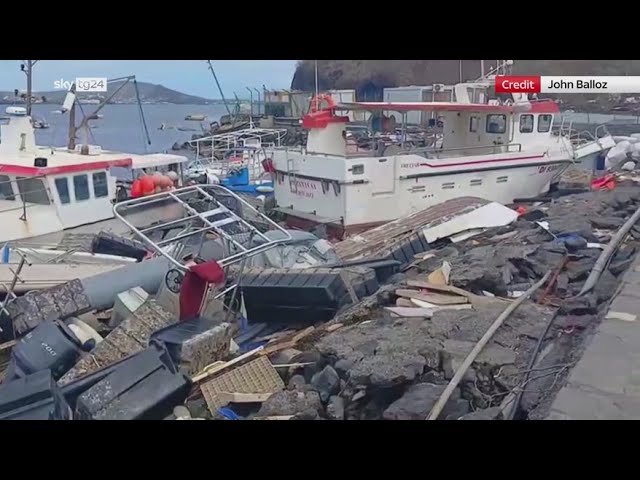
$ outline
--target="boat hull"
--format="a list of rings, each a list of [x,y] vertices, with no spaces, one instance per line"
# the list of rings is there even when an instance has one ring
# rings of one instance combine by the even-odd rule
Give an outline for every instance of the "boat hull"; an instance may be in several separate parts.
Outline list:
[[[279,211],[285,215],[287,225],[308,230],[319,224],[325,225],[329,236],[339,238],[360,232],[389,221],[461,196],[474,196],[508,205],[517,198],[536,197],[548,191],[554,178],[572,164],[571,160],[561,156],[554,158],[540,156],[540,160],[517,163],[519,158],[515,157],[506,165],[491,161],[459,162],[446,172],[436,166],[409,170],[406,174],[397,168],[407,162],[413,166],[412,160],[399,160],[393,170],[372,170],[369,176],[361,181],[339,181],[297,173],[284,172],[278,169],[274,185],[276,201]],[[378,159],[366,159],[377,163]]]

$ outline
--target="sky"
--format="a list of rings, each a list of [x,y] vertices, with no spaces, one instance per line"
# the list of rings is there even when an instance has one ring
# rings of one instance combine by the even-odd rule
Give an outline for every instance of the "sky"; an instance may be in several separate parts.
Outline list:
[[[219,98],[219,93],[212,75],[205,60],[41,60],[33,68],[33,87],[35,91],[52,91],[56,80],[72,81],[77,77],[101,77],[113,78],[134,75],[138,81],[160,84],[183,93],[209,98]],[[225,96],[235,93],[241,98],[249,95],[246,87],[262,89],[263,83],[268,89],[289,88],[291,83],[297,60],[211,60]],[[15,89],[26,89],[26,77],[20,70],[20,60],[0,60],[0,91],[11,91]]]

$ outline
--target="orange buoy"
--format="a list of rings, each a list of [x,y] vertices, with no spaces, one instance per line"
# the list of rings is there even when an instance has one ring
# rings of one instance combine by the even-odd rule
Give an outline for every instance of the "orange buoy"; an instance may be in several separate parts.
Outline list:
[[[137,198],[142,196],[142,188],[140,180],[135,180],[132,184],[131,188],[130,195],[133,198]]]
[[[152,177],[150,176],[145,176],[141,177],[140,182],[142,193],[143,196],[153,194],[155,191],[155,183]]]

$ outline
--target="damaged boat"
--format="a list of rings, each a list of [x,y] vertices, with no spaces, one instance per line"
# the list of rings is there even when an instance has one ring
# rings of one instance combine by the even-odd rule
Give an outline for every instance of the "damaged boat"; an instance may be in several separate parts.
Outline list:
[[[592,155],[607,148],[608,143],[598,140],[578,148],[566,131],[554,132],[551,126],[560,113],[557,103],[550,100],[529,100],[526,95],[516,94],[509,101],[489,100],[485,92],[493,84],[484,82],[455,85],[456,102],[416,102],[412,103],[360,102],[336,104],[325,95],[311,102],[311,111],[303,120],[303,127],[309,130],[306,148],[274,147],[272,154],[276,210],[285,216],[288,225],[306,229],[316,225],[326,225],[329,235],[339,238],[360,232],[410,213],[462,196],[474,196],[509,205],[516,198],[536,197],[548,191],[566,169],[577,162],[579,155]],[[399,142],[387,143],[380,142],[372,149],[353,148],[347,143],[346,128],[349,118],[344,111],[367,111],[384,117],[391,112],[400,114],[404,120],[411,111],[430,112],[443,132],[430,146],[417,146],[406,141],[402,134]]]

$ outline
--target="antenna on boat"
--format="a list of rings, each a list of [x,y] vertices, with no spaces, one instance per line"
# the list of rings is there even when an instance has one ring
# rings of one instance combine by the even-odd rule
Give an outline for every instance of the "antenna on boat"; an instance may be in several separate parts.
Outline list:
[[[315,101],[316,103],[315,108],[317,112],[319,110],[319,106],[318,104],[319,100],[318,95],[319,95],[318,80],[318,60],[314,60],[315,64]]]
[[[27,78],[27,91],[26,102],[27,116],[31,116],[32,102],[32,73],[33,67],[39,60],[26,60],[21,65],[21,69],[25,74]]]
[[[481,77],[484,78],[485,76],[485,69],[484,60],[480,60]]]
[[[232,116],[232,114],[225,98],[219,82],[216,74],[211,62],[211,60],[207,60],[208,65],[211,72],[213,76],[220,94],[220,95],[228,114]]]

